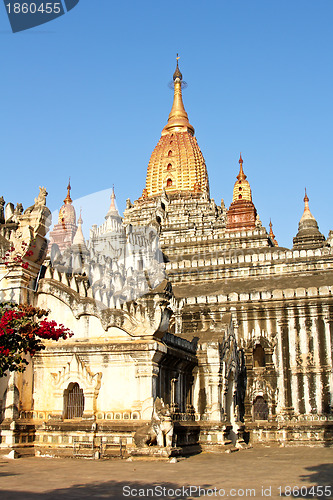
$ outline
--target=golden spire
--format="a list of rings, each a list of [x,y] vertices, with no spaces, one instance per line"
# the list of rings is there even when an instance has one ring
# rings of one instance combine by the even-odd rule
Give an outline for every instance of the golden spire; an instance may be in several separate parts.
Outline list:
[[[309,199],[307,195],[306,188],[305,189],[304,204],[304,211],[302,216],[300,220],[300,222],[305,221],[303,220],[310,219],[315,220],[315,219],[311,212],[309,208]]]
[[[304,200],[303,200],[305,205],[304,209],[304,213],[306,211],[310,211],[309,208],[309,199],[307,195],[306,188],[305,189],[305,193]]]
[[[269,236],[273,237],[274,238],[275,236],[272,230],[272,223],[270,218],[270,222],[269,225],[270,229]]]
[[[241,200],[248,201],[252,202],[252,197],[250,185],[248,181],[246,180],[247,178],[243,170],[243,160],[240,152],[240,160],[239,158],[240,169],[239,173],[237,177],[238,180],[236,182],[234,186],[233,195],[233,202]]]
[[[70,176],[69,178],[69,182],[67,188],[67,195],[64,201],[65,204],[69,204],[72,203],[72,200],[70,196],[71,187],[70,182]]]
[[[243,167],[243,161],[241,153],[240,152],[240,157],[239,161],[240,167],[240,171],[237,177],[238,180],[241,181],[246,179],[248,177],[244,174]]]
[[[204,159],[194,135],[194,128],[189,124],[188,117],[183,104],[181,91],[182,85],[182,76],[178,64],[179,57],[177,53],[177,63],[176,70],[173,76],[174,84],[174,99],[168,122],[162,131],[161,137],[152,154],[148,166],[146,180],[146,186],[140,199],[142,201],[149,197],[159,195],[164,192],[168,193],[197,193],[195,194],[205,193],[209,195],[209,184],[207,171]]]
[[[275,245],[276,246],[278,246],[278,243],[276,239],[275,240],[275,236],[272,229],[272,223],[270,218],[270,222],[269,224],[270,230],[269,235],[271,239]]]
[[[162,134],[170,133],[175,131],[182,132],[188,132],[194,135],[194,127],[189,123],[188,116],[185,110],[182,98],[182,74],[180,71],[178,63],[179,57],[177,52],[177,62],[176,69],[173,76],[174,86],[174,98],[172,108],[168,120],[167,125],[163,128]]]

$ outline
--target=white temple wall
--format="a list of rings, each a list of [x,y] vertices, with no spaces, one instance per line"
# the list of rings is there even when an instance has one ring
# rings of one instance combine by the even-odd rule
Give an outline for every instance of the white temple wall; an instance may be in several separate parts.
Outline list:
[[[53,350],[37,356],[34,368],[34,410],[59,414],[63,414],[63,396],[70,383],[78,383],[85,396],[85,403],[89,402],[89,409],[94,413],[100,411],[104,412],[120,410],[138,409],[137,387],[135,376],[135,362],[128,353],[112,355],[106,351],[102,351],[100,346],[92,347],[91,351],[99,350],[99,353],[93,352],[89,354],[78,352],[70,352],[66,353]]]
[[[75,317],[72,310],[69,305],[50,294],[44,294],[42,293],[38,295],[38,300],[37,305],[41,308],[48,309],[50,312],[48,319],[57,321],[58,324],[62,324],[74,333],[72,340],[86,340],[94,338],[105,337],[106,333],[102,326],[100,321],[96,316],[88,315],[83,315],[78,318]]]

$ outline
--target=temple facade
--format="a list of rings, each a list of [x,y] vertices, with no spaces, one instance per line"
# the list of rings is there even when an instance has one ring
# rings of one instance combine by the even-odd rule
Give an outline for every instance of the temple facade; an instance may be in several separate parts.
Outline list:
[[[333,416],[332,411],[333,231],[325,238],[310,210],[308,197],[305,193],[303,214],[291,249],[279,247],[270,222],[269,232],[261,225],[241,155],[230,208],[217,204],[210,196],[207,168],[182,101],[182,75],[177,62],[174,76],[174,99],[170,115],[148,165],[145,187],[140,198],[132,203],[128,198],[123,218],[117,211],[113,190],[110,208],[102,225],[91,227],[89,241],[85,241],[82,231],[82,216],[77,221],[70,197],[70,186],[56,226],[50,234],[49,251],[45,237],[48,213],[44,198],[24,212],[2,201],[0,209],[0,247],[2,254],[11,244],[18,248],[26,233],[21,229],[28,225],[38,237],[40,252],[28,257],[29,268],[18,273],[14,265],[11,273],[0,263],[2,300],[23,301],[51,310],[50,316],[75,332],[71,340],[47,343],[46,350],[35,356],[23,374],[12,374],[0,380],[0,398],[2,402],[1,447],[58,455],[71,454],[85,447],[106,455],[114,448],[130,454],[188,453],[205,449],[222,450],[245,447],[258,442],[288,444],[331,445],[333,438]]]

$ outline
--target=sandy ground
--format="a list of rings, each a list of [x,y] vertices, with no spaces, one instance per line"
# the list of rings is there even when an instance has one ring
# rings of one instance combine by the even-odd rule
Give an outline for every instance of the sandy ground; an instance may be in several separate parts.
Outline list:
[[[300,498],[324,499],[333,497],[333,448],[288,447],[280,448],[257,447],[228,454],[204,453],[181,460],[176,463],[147,461],[67,459],[29,458],[21,458],[16,460],[0,459],[0,500],[44,500],[154,498],[181,499],[206,498]]]

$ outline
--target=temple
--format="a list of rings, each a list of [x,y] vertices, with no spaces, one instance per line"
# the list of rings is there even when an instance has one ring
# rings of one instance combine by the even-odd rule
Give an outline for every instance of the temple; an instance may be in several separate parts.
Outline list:
[[[210,196],[207,168],[183,103],[182,92],[183,79],[178,60],[173,78],[174,96],[169,117],[149,161],[143,193],[134,203],[128,198],[123,218],[117,210],[114,189],[103,225],[91,227],[89,241],[84,240],[82,215],[77,219],[70,195],[70,186],[48,245],[45,238],[48,213],[44,199],[23,212],[3,202],[0,208],[0,248],[3,255],[10,244],[18,248],[26,225],[32,227],[38,238],[39,253],[27,258],[30,267],[11,274],[0,264],[1,300],[25,301],[51,310],[51,317],[72,330],[75,335],[68,341],[46,344],[46,349],[34,357],[23,374],[12,374],[0,381],[0,399],[2,403],[1,448],[40,454],[77,456],[84,449],[95,456],[167,456],[197,452],[201,450],[228,451],[261,443],[287,445],[299,444],[330,446],[333,440],[332,391],[333,259],[333,231],[325,238],[309,208],[309,198],[305,192],[304,209],[291,249],[279,247],[270,221],[269,232],[261,223],[241,155],[235,185],[228,188],[233,197],[230,206],[218,205]]]

